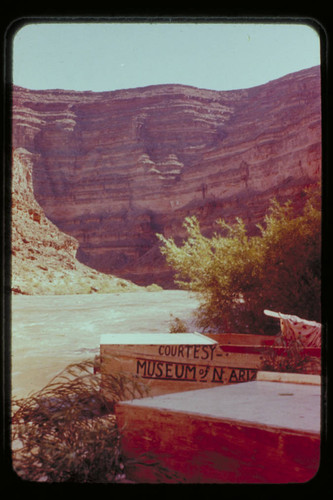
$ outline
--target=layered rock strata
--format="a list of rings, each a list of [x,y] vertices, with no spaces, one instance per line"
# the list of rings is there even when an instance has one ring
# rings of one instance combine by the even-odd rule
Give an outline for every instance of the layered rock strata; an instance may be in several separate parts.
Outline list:
[[[301,206],[303,188],[317,182],[321,175],[321,99],[320,68],[315,66],[257,87],[232,91],[214,91],[179,85],[161,85],[108,92],[79,92],[58,90],[36,91],[13,87],[13,148],[24,148],[32,154],[34,193],[47,217],[65,233],[73,236],[79,243],[77,258],[82,262],[102,272],[115,274],[142,284],[156,282],[165,286],[172,286],[172,275],[159,251],[156,232],[184,238],[182,223],[187,215],[198,215],[205,235],[214,230],[214,223],[219,217],[231,222],[237,217],[243,218],[251,232],[262,218],[273,196],[282,201],[290,198]]]
[[[79,262],[76,258],[76,254],[79,244],[75,238],[60,231],[57,226],[47,219],[43,210],[34,198],[32,183],[32,172],[35,156],[23,148],[17,148],[13,156],[12,169],[12,187],[11,270],[11,286],[13,294],[43,295],[103,292],[107,293],[140,288],[128,281],[100,273]]]

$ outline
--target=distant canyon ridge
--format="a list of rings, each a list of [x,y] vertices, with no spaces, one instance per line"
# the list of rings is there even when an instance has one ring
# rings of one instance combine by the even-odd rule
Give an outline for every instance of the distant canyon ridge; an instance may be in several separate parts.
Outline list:
[[[280,201],[291,200],[301,208],[304,188],[317,182],[321,176],[321,90],[320,67],[312,67],[253,88],[228,91],[207,90],[178,84],[168,84],[104,92],[53,90],[36,91],[13,86],[12,135],[13,158],[19,159],[21,178],[23,165],[29,165],[34,200],[52,226],[68,236],[67,244],[78,261],[92,269],[143,285],[155,283],[167,288],[174,287],[172,270],[168,268],[160,251],[156,232],[180,241],[185,237],[183,222],[186,216],[197,215],[204,234],[209,235],[216,229],[215,221],[220,218],[232,223],[236,217],[242,218],[251,233],[263,218],[273,196]],[[35,239],[38,238],[39,211],[31,205],[29,218],[35,222]],[[23,182],[13,176],[13,183]]]

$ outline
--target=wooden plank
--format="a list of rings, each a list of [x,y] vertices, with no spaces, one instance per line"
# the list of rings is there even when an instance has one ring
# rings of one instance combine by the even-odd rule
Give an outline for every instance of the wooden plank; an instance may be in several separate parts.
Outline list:
[[[129,415],[124,408],[117,410],[117,418],[120,425],[126,421],[126,429],[122,432],[121,445],[122,453],[126,460],[131,460],[133,464],[126,466],[126,476],[137,483],[153,483],[157,482],[176,483],[288,483],[306,482],[314,476],[319,466],[320,440],[317,435],[306,435],[298,432],[269,429],[248,424],[237,424],[231,421],[221,421],[217,419],[198,415],[190,417],[183,413],[174,413],[161,409],[150,409],[148,413],[142,408],[138,408]]]
[[[321,385],[321,376],[313,374],[291,373],[268,372],[264,371],[258,371],[257,374],[256,380],[261,381],[271,381],[278,382],[303,384],[314,385]]]
[[[209,344],[205,345],[100,345],[101,383],[102,391],[107,385],[107,378],[109,374],[121,373],[138,377],[144,381],[151,395],[191,390],[206,387],[213,387],[219,384],[224,384],[246,382],[255,379],[256,371],[249,362],[243,366],[244,358],[236,360],[233,365],[231,360],[219,355],[219,344]]]
[[[150,398],[120,403],[116,407],[116,417],[121,433],[121,448],[124,458],[132,461],[132,466],[126,465],[126,475],[135,482],[235,483],[296,483],[309,481],[318,471],[320,455],[320,387],[270,382],[250,382],[250,383]]]
[[[100,361],[102,380],[102,391],[107,387],[107,377],[111,374],[123,373],[130,376],[142,379],[152,395],[192,390],[197,388],[212,387],[218,384],[227,384],[251,381],[256,378],[256,372],[263,369],[265,359],[272,353],[279,359],[286,355],[286,349],[273,345],[274,339],[258,335],[226,334],[208,336],[195,334],[118,334],[102,336],[100,348]],[[320,359],[320,349],[307,349],[303,352],[309,356],[313,356]],[[235,337],[234,344],[230,343]]]
[[[274,345],[276,341],[279,337],[279,335],[265,335],[251,334],[229,333],[219,333],[217,334],[206,334],[206,336],[216,341],[217,343],[225,345],[229,344],[236,345],[253,345],[257,346]]]
[[[287,354],[289,348],[285,347],[276,345],[269,345],[265,346],[259,345],[243,345],[235,344],[237,345],[227,344],[220,344],[221,350],[225,353],[230,353],[237,354],[235,353],[255,354],[262,355],[271,351],[275,351],[278,355],[283,356]],[[317,358],[321,358],[321,348],[313,347],[302,347],[302,353],[306,356],[308,356]]]

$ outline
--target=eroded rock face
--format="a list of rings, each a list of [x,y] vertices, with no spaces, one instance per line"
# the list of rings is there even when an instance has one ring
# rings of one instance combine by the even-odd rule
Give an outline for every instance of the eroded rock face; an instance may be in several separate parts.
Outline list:
[[[251,231],[262,218],[273,196],[282,201],[289,198],[302,204],[302,188],[317,182],[321,174],[321,106],[320,67],[314,67],[250,89],[231,91],[213,91],[178,85],[162,85],[108,92],[33,91],[15,87],[13,94],[13,148],[24,148],[33,154],[33,180],[35,196],[48,218],[66,233],[74,236],[79,243],[77,257],[84,263],[98,270],[128,278],[140,284],[158,283],[167,286],[173,285],[172,276],[159,252],[156,232],[183,238],[183,218],[196,214],[207,234],[214,228],[214,221],[220,217],[232,222],[236,216],[242,217]]]
[[[12,192],[11,265],[11,289],[14,294],[44,295],[103,292],[131,290],[138,288],[131,283],[113,276],[105,275],[83,264],[76,259],[76,254],[79,244],[75,238],[64,233],[46,217],[44,211],[34,198],[32,179],[32,172],[36,156],[23,148],[17,148],[13,154],[12,169]]]

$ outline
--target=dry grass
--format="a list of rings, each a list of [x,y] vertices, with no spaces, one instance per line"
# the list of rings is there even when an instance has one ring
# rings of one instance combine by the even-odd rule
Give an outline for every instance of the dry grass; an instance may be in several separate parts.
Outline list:
[[[14,469],[21,478],[28,481],[91,483],[104,483],[117,482],[124,477],[124,464],[121,456],[119,443],[120,437],[115,418],[112,412],[115,402],[130,397],[140,397],[146,395],[146,389],[139,380],[121,375],[109,378],[108,399],[112,393],[111,401],[104,398],[100,390],[99,375],[93,373],[93,361],[88,361],[70,365],[41,390],[27,398],[12,400],[12,438],[13,446],[12,459]]]
[[[319,359],[308,356],[305,351],[302,342],[299,340],[289,341],[287,342],[282,335],[276,342],[275,347],[280,347],[279,351],[275,349],[269,350],[264,359],[261,370],[290,373],[320,373],[321,368],[321,364]]]
[[[174,317],[173,314],[170,314],[169,331],[171,333],[186,333],[188,332],[188,328],[185,322],[179,318],[178,317]]]

